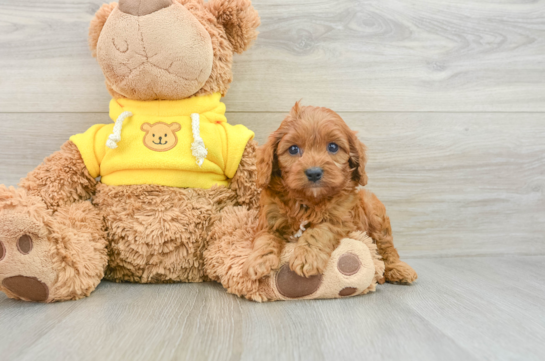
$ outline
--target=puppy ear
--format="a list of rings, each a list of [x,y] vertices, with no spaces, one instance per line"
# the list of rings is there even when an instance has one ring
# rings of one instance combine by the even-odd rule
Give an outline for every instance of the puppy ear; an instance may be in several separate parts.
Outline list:
[[[300,101],[297,101],[290,111],[290,116],[292,120],[296,120],[299,118],[301,111],[301,104],[300,104],[302,100],[298,100]]]
[[[291,110],[289,115],[285,118],[278,129],[270,135],[266,143],[258,149],[256,162],[257,172],[257,184],[259,188],[264,189],[270,184],[273,174],[279,172],[276,150],[282,138],[287,134],[290,123],[299,118],[301,110],[300,101],[298,101]]]
[[[264,189],[270,184],[273,174],[277,169],[276,149],[278,145],[279,140],[278,135],[278,130],[270,135],[266,143],[257,150],[256,158],[257,178],[257,186],[262,189]]]
[[[353,179],[358,182],[361,186],[365,186],[368,182],[368,178],[366,173],[365,168],[367,161],[366,147],[358,138],[356,132],[351,132],[349,138],[350,142],[350,157],[349,162],[350,166],[353,170]]]
[[[108,4],[103,4],[97,12],[92,20],[90,24],[88,40],[89,46],[92,52],[93,57],[96,57],[96,51],[99,38],[105,23],[113,10],[117,7],[118,3],[112,3]]]
[[[145,132],[149,132],[151,129],[151,124],[149,123],[144,123],[143,125],[142,123],[141,130]]]
[[[256,30],[260,23],[260,19],[258,13],[253,7],[250,0],[210,0],[206,5],[210,11],[217,20],[219,24],[224,27],[228,40],[232,45],[235,52],[240,54],[249,48],[252,43],[257,37],[258,33]]]

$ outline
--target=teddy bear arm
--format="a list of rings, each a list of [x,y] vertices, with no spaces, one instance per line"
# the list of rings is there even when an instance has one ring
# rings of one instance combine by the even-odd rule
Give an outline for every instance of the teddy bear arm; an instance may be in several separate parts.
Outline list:
[[[67,141],[61,148],[61,150],[54,153],[43,161],[41,164],[20,181],[19,186],[25,189],[31,195],[37,196],[41,198],[49,209],[57,209],[62,206],[71,204],[77,201],[89,199],[96,190],[97,182],[89,173],[85,165],[81,155],[76,145],[71,141]]]
[[[257,141],[251,140],[246,146],[240,163],[236,173],[232,179],[230,185],[231,189],[236,192],[237,204],[240,205],[246,206],[250,209],[256,209],[259,203],[260,191],[256,185],[257,170],[256,169],[256,153],[258,146]]]

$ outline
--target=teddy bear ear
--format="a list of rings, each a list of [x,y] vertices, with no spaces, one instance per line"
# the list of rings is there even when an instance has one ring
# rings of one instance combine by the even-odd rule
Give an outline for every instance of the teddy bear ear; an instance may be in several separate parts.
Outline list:
[[[169,128],[173,133],[177,132],[181,130],[181,125],[178,123],[174,123],[176,122],[169,124]]]
[[[258,13],[253,7],[250,0],[210,0],[206,5],[211,13],[215,16],[219,24],[223,26],[229,41],[232,45],[235,52],[240,54],[249,48],[252,43],[257,37],[258,33],[256,30],[260,23],[260,19]]]
[[[92,20],[90,24],[89,33],[89,39],[88,37],[89,46],[92,52],[93,57],[96,57],[96,51],[99,38],[103,28],[107,20],[111,13],[118,5],[117,3],[111,3],[109,4],[103,4],[97,12]]]

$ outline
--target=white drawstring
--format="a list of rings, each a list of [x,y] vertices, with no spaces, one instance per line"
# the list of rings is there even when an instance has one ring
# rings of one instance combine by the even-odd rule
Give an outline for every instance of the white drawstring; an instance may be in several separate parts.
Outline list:
[[[117,119],[113,128],[113,132],[108,138],[107,143],[106,141],[106,146],[111,149],[115,149],[119,146],[117,144],[121,139],[121,134],[123,123],[125,119],[132,116],[133,115],[130,111],[125,111]]]
[[[196,162],[199,167],[201,167],[208,153],[203,140],[200,136],[200,115],[196,113],[191,114],[192,124],[192,129],[194,141],[191,146],[192,154],[196,159]]]

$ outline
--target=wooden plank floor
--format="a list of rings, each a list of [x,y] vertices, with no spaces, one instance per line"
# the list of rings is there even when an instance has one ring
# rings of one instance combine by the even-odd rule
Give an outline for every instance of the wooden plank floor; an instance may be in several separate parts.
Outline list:
[[[0,295],[0,353],[2,360],[120,360],[324,360],[543,360],[545,356],[545,285],[541,276],[545,256],[486,258],[411,259],[411,263],[419,273],[420,280],[413,286],[382,285],[375,294],[340,300],[303,301],[257,304],[229,295],[217,284],[132,285],[103,282],[88,299],[49,305],[18,302]]]

